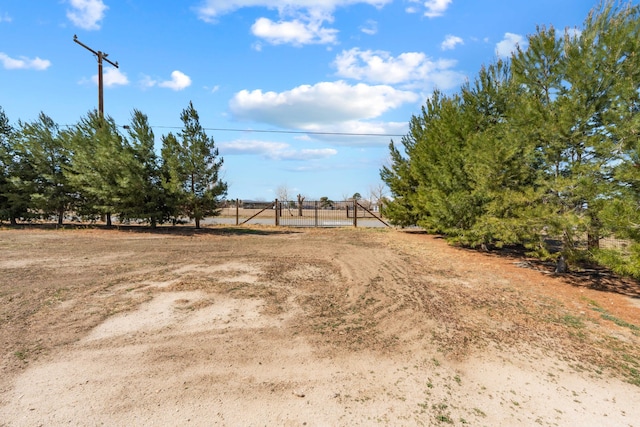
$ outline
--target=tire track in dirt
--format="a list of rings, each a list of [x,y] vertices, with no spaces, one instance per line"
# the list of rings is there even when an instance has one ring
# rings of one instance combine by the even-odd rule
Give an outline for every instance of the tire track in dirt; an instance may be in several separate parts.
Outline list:
[[[586,425],[595,420],[622,427],[640,415],[637,389],[592,371],[580,371],[553,353],[565,345],[571,350],[581,341],[567,332],[564,307],[552,298],[535,298],[509,274],[491,268],[482,256],[462,255],[401,234],[346,230],[329,230],[269,234],[262,231],[253,235],[236,235],[224,239],[217,235],[153,240],[153,250],[140,256],[145,262],[120,264],[111,277],[100,277],[94,287],[68,289],[64,297],[37,308],[25,319],[42,334],[63,330],[68,315],[96,312],[75,334],[76,339],[52,349],[48,356],[32,361],[13,382],[4,377],[0,394],[0,418],[10,426],[75,424],[164,425],[438,425]],[[143,246],[139,237],[131,244]]]

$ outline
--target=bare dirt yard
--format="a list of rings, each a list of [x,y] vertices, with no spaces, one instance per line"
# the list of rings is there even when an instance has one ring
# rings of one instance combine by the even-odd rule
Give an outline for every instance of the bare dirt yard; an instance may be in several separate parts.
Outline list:
[[[255,227],[211,227],[197,232],[191,228],[47,229],[0,229],[0,426],[76,425],[309,426],[640,426],[640,285],[599,271],[583,271],[560,277],[550,273],[547,266],[514,254],[479,253],[451,247],[437,237],[415,232],[375,229],[295,229]]]

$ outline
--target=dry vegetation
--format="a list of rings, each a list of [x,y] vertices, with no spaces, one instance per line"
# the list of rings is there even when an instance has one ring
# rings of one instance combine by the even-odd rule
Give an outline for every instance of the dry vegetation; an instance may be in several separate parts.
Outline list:
[[[577,420],[606,420],[609,425],[633,425],[640,412],[640,285],[598,270],[556,277],[544,266],[515,254],[483,254],[450,247],[439,238],[415,232],[356,229],[289,229],[266,227],[212,227],[197,231],[184,227],[52,230],[35,227],[21,230],[0,230],[0,340],[2,351],[0,389],[0,425],[80,424],[89,417],[103,423],[173,424],[218,425],[256,424],[307,425],[571,425]]]

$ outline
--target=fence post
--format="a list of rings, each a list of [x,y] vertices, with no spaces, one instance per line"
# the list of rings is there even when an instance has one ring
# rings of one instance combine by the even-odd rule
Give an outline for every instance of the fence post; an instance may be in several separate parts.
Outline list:
[[[239,225],[239,199],[236,199],[235,210],[235,224],[236,226]]]
[[[314,213],[315,223],[315,227],[318,227],[318,201],[314,201]]]
[[[279,212],[278,199],[275,199],[274,205],[275,215],[275,225],[278,226],[280,221],[279,222],[280,217]]]
[[[354,227],[357,227],[357,201],[354,197],[353,204],[353,212],[354,218],[353,223]]]

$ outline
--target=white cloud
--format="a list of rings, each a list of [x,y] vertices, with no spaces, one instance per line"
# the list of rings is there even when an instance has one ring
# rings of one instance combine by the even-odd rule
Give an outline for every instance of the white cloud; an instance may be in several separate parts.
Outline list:
[[[516,51],[519,46],[522,49],[526,49],[528,43],[524,37],[520,35],[506,32],[504,38],[504,39],[496,44],[496,55],[502,58],[506,58],[510,57],[512,53]]]
[[[139,83],[143,88],[151,88],[157,85],[158,82],[151,77],[147,75],[143,75]]]
[[[176,70],[171,73],[171,80],[159,81],[147,75],[143,75],[139,83],[143,88],[151,88],[157,86],[171,89],[175,91],[179,91],[184,89],[190,86],[192,82],[190,77],[180,71]],[[217,91],[219,87],[218,86],[211,88],[212,92]]]
[[[113,67],[107,67],[103,72],[103,83],[105,87],[110,87],[120,85],[128,85],[129,83],[127,76],[118,69]],[[92,81],[98,85],[98,74],[92,76]]]
[[[307,129],[314,139],[320,140],[326,143],[339,146],[375,146],[388,145],[391,135],[405,135],[408,131],[408,124],[406,121],[400,122],[386,122],[378,121],[350,120],[348,121],[333,123],[323,123],[308,125]]]
[[[317,20],[305,22],[301,20],[284,21],[274,22],[267,18],[258,18],[251,28],[252,33],[257,37],[262,38],[272,44],[285,44],[287,43],[299,46],[307,44],[323,44],[336,43],[336,38],[337,30],[322,27],[323,21]]]
[[[320,10],[328,12],[332,12],[337,8],[357,4],[368,4],[378,8],[392,2],[394,0],[204,0],[195,10],[199,18],[207,22],[215,22],[218,17],[235,11],[239,9],[251,7],[260,7],[272,9],[276,9],[282,14],[292,11],[309,10]]]
[[[395,84],[404,84],[410,87],[423,87],[427,84],[439,81],[443,90],[454,87],[464,81],[464,75],[451,69],[458,63],[453,60],[432,60],[423,53],[415,52],[407,52],[394,57],[385,51],[361,51],[358,47],[339,54],[333,64],[337,69],[337,75],[348,78],[367,81],[372,83]]]
[[[432,18],[442,16],[453,0],[428,0],[423,4],[427,10],[423,15]]]
[[[338,30],[326,27],[325,23],[332,23],[334,19],[333,13],[337,8],[357,4],[367,4],[379,8],[394,0],[251,0],[205,0],[195,10],[199,18],[206,22],[215,23],[220,16],[242,8],[255,7],[265,8],[277,11],[279,19],[275,20],[265,17],[257,18],[251,28],[252,34],[272,44],[282,44],[289,43],[298,46],[308,44],[333,44],[337,43]],[[369,27],[362,31],[375,31],[375,27]],[[254,49],[260,50],[261,45],[254,45]]]
[[[31,59],[25,57],[21,57],[18,59],[12,58],[0,51],[0,61],[3,65],[5,69],[32,69],[41,71],[47,69],[52,63],[48,60],[44,60],[38,57]]]
[[[223,142],[218,144],[220,151],[225,155],[241,154],[262,155],[269,157],[271,153],[280,152],[289,148],[289,144],[276,142],[270,142],[258,140],[237,140],[232,142]]]
[[[310,160],[325,159],[335,155],[339,152],[335,149],[329,148],[324,148],[322,149],[307,149],[288,151],[282,153],[282,159],[287,160]]]
[[[284,128],[293,129],[315,130],[315,126],[320,125],[341,123],[353,120],[364,120],[378,117],[387,111],[398,107],[405,103],[417,101],[418,96],[412,92],[399,90],[387,85],[372,86],[364,84],[350,85],[341,80],[336,82],[323,82],[312,85],[305,85],[280,93],[257,90],[252,91],[244,90],[236,93],[230,102],[230,111],[237,119],[254,121],[273,124]]]
[[[238,140],[232,142],[220,143],[218,146],[223,155],[258,155],[273,160],[312,160],[325,159],[337,154],[337,150],[331,148],[313,149],[303,149],[299,150],[291,148],[290,144],[275,142],[271,142],[256,140]]]
[[[441,49],[444,50],[450,50],[455,49],[456,46],[464,44],[464,40],[460,37],[451,35],[447,35],[441,45]]]
[[[76,26],[86,30],[96,30],[100,29],[100,22],[104,18],[105,12],[108,8],[103,2],[102,0],[69,0],[69,3],[72,9],[67,11],[67,16],[72,22]]]
[[[12,22],[12,18],[11,17],[8,13],[4,12],[5,13],[0,13],[0,23],[5,22],[9,23]]]
[[[356,135],[361,135],[364,137],[369,137],[373,135],[385,135],[389,134],[396,135],[405,135],[408,127],[407,121],[399,122],[384,122],[366,121],[352,120],[346,122],[330,125],[323,129],[327,132],[342,133]],[[322,138],[334,138],[330,135],[327,135]],[[388,142],[385,138],[385,143]]]
[[[163,81],[157,84],[158,86],[171,89],[175,91],[179,91],[184,89],[190,86],[192,82],[190,77],[180,71],[176,70],[171,73],[171,80]]]
[[[419,78],[426,73],[425,67],[428,67],[428,61],[426,57],[423,53],[411,52],[401,54],[397,57],[392,57],[388,52],[367,50],[362,52],[358,47],[347,51],[344,51],[335,58],[334,65],[337,69],[337,74],[342,77],[379,83],[390,84],[395,84],[410,81]]]
[[[368,35],[373,35],[377,34],[378,30],[378,24],[376,21],[372,20],[367,20],[365,24],[366,25],[361,26],[360,29],[362,32]]]
[[[126,74],[122,73],[118,68],[109,67],[105,68],[102,74],[102,82],[105,87],[120,86],[125,86],[129,84],[129,80]],[[91,81],[96,84],[98,84],[98,75],[96,74],[91,77]],[[86,82],[85,79],[82,83]]]

